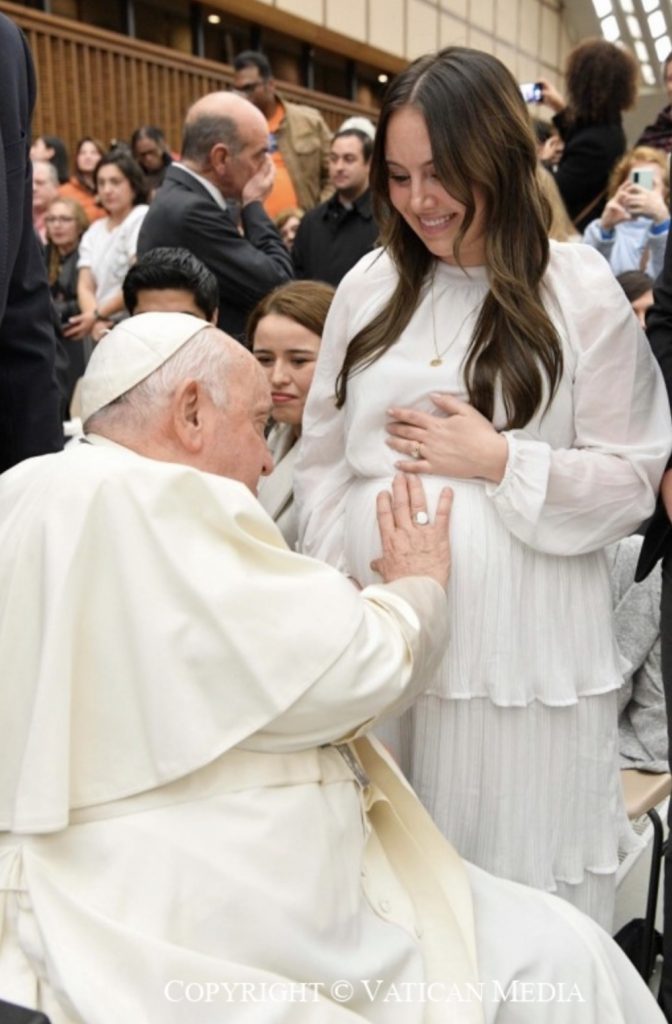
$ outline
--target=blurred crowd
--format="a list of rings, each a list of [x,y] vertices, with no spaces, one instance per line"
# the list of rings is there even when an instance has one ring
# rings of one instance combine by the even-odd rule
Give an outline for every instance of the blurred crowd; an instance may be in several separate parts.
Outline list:
[[[220,265],[222,247],[229,261],[229,247],[197,226],[192,233],[162,216],[151,216],[143,232],[143,222],[158,196],[172,206],[172,196],[161,192],[166,176],[180,178],[198,166],[200,142],[187,139],[187,158],[170,148],[161,129],[153,125],[138,126],[128,141],[116,140],[109,145],[92,135],[78,140],[71,160],[61,138],[41,135],[33,141],[33,223],[43,247],[60,343],[60,376],[65,414],[92,347],[105,331],[126,315],[121,292],[123,278],[140,253],[158,245],[188,247],[218,277],[220,325],[245,342],[245,322],[255,303],[276,286],[293,278],[325,282],[333,286],[377,243],[378,232],[368,183],[376,126],[364,117],[350,117],[332,134],[318,110],[283,99],[263,53],[248,50],[236,57],[233,95],[245,98],[265,117],[270,165],[258,183],[258,166],[251,163],[229,185],[220,203],[249,248],[238,246],[242,273],[255,273],[259,284],[251,288]],[[621,115],[637,101],[637,66],[629,52],[599,39],[580,43],[569,56],[566,69],[567,99],[546,79],[535,84],[534,101],[554,112],[551,121],[531,117],[538,146],[540,184],[551,206],[550,237],[560,241],[581,240],[603,254],[642,319],[652,298],[652,283],[661,270],[669,229],[669,153],[672,149],[672,103],[664,108],[653,125],[644,127],[634,148],[627,150]],[[664,64],[664,81],[672,101],[672,53]],[[247,131],[239,110],[232,121],[234,134]],[[199,119],[218,114],[218,101]],[[260,203],[255,220],[248,207]]]

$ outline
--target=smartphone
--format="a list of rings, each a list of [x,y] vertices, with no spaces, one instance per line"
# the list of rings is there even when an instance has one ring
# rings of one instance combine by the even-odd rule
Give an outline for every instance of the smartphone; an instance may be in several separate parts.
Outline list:
[[[520,90],[523,98],[526,103],[541,103],[543,98],[543,87],[541,83],[525,83],[520,85]]]
[[[654,172],[649,169],[643,169],[639,170],[633,170],[630,174],[630,180],[635,184],[647,190],[653,190],[654,184]]]

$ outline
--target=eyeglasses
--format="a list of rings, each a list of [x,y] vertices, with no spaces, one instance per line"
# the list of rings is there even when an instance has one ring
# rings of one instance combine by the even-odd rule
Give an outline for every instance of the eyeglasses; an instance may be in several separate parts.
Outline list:
[[[263,78],[256,81],[244,84],[238,86],[234,86],[233,91],[238,93],[242,93],[247,95],[252,93],[257,88],[265,84]]]
[[[51,224],[60,223],[65,224],[74,222],[77,219],[73,216],[62,216],[52,215],[44,218],[44,222],[47,224]]]

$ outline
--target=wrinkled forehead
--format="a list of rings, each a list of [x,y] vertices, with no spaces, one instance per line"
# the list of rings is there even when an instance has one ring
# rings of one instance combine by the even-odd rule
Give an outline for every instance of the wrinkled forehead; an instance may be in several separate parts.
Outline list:
[[[268,376],[258,361],[251,356],[252,365],[247,364],[246,369],[248,385],[247,395],[248,399],[246,404],[250,414],[254,417],[262,416],[266,418],[270,415],[272,407],[271,390]]]
[[[253,403],[259,405],[268,404],[269,408],[271,404],[271,391],[268,376],[259,362],[250,353],[246,353],[250,355],[251,363],[249,366],[249,385]]]
[[[270,402],[270,390],[265,372],[257,360],[250,352],[236,341],[236,348],[230,351],[228,362],[228,377],[230,396],[243,400],[245,404],[251,405],[268,397]]]
[[[43,164],[35,164],[33,167],[33,181],[40,184],[53,183],[53,177],[49,168]]]

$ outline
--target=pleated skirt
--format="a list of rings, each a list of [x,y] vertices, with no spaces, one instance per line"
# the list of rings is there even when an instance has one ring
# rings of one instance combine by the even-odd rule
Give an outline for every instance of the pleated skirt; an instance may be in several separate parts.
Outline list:
[[[640,843],[628,824],[620,788],[615,691],[598,697],[584,698],[571,707],[548,707],[538,702],[523,708],[498,707],[486,699],[448,700],[425,694],[400,719],[382,723],[376,732],[398,757],[403,770],[440,829],[466,859],[493,874],[562,896],[611,932],[620,848],[630,851]]]
[[[501,522],[481,483],[449,481],[455,492],[451,528],[453,566],[447,592],[451,639],[435,674],[426,680],[425,692],[399,722],[383,724],[376,732],[389,746],[440,829],[465,858],[491,873],[564,896],[608,929],[612,920],[619,846],[628,851],[639,843],[627,821],[620,787],[616,693],[623,677],[612,628],[612,603],[607,567],[602,551],[579,556],[548,555],[522,542]],[[360,480],[351,491],[346,519],[346,548],[350,572],[364,584],[373,580],[369,564],[381,548],[373,513],[375,495],[388,481]],[[444,479],[425,480],[430,513]]]

